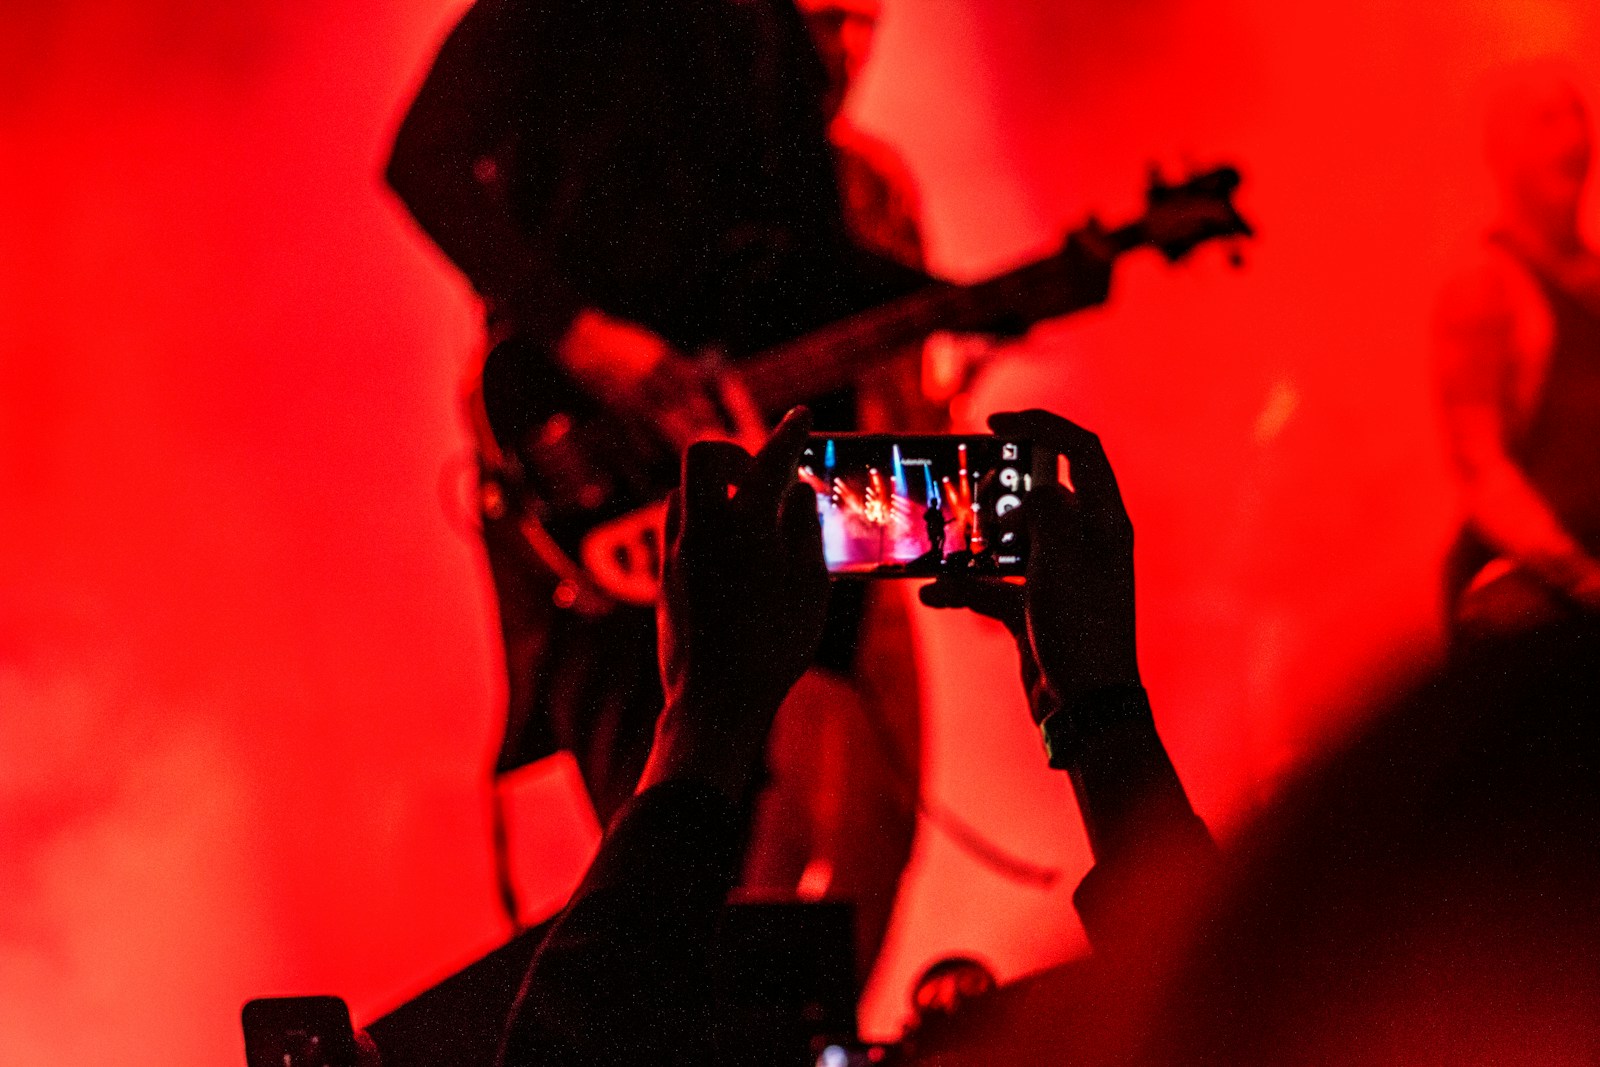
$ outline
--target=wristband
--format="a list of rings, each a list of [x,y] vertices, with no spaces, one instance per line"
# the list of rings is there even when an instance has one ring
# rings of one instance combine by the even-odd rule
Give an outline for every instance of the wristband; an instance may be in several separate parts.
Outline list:
[[[1063,707],[1046,717],[1040,726],[1050,768],[1062,770],[1072,769],[1079,764],[1085,747],[1093,740],[1108,731],[1124,725],[1153,722],[1148,696],[1142,686],[1135,684],[1110,686],[1094,690],[1082,696],[1070,707]]]

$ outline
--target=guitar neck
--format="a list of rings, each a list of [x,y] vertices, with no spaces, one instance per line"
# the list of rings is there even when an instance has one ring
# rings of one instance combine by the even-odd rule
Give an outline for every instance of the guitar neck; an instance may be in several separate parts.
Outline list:
[[[979,331],[1009,318],[1028,323],[1085,309],[1098,301],[1069,299],[1071,278],[1065,278],[1057,255],[972,285],[938,284],[844,319],[755,356],[739,365],[740,376],[759,409],[770,415],[853,385],[863,374],[891,360],[903,350],[940,330]],[[1117,256],[1147,242],[1142,223],[1133,223],[1103,235]]]

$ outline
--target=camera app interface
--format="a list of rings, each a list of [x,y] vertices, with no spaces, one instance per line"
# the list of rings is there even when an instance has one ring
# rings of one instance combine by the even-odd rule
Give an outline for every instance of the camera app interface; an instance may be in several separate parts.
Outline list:
[[[998,530],[994,519],[1019,505],[1031,485],[1029,444],[986,436],[814,436],[800,460],[800,477],[815,491],[828,568],[831,573],[889,577],[933,576],[952,571],[1022,574],[1026,555],[1020,531]]]

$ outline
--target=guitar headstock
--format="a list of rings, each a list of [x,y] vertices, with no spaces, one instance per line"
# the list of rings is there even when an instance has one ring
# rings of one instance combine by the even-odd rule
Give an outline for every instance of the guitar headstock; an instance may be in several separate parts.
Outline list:
[[[1229,165],[1193,176],[1180,184],[1168,184],[1157,171],[1152,173],[1146,196],[1147,207],[1144,217],[1135,225],[1141,242],[1158,248],[1169,261],[1177,261],[1203,242],[1216,239],[1253,236],[1253,230],[1234,205],[1233,196],[1241,181],[1239,171]]]

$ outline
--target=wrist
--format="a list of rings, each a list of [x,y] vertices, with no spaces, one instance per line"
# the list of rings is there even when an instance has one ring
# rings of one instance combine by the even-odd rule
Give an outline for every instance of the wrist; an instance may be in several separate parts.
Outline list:
[[[657,722],[654,741],[637,791],[672,781],[697,781],[713,787],[738,806],[747,802],[762,774],[768,736],[777,705],[756,699],[735,699],[719,693],[680,693],[672,695]]]
[[[1068,771],[1079,767],[1101,742],[1111,735],[1144,730],[1154,733],[1154,722],[1147,694],[1137,680],[1098,686],[1078,691],[1043,719],[1040,728],[1050,767]]]
[[[1141,682],[1134,625],[1130,614],[1108,612],[1105,619],[1091,619],[1052,625],[1043,632],[1030,621],[1030,635],[1042,676],[1055,695],[1060,706],[1068,709],[1097,691],[1121,688],[1140,688]]]
[[[1067,771],[1096,863],[1103,863],[1115,857],[1149,855],[1151,848],[1175,831],[1190,832],[1196,822],[1191,804],[1156,729],[1146,695],[1138,685],[1094,690],[1068,709],[1061,722],[1051,724],[1051,766]]]

